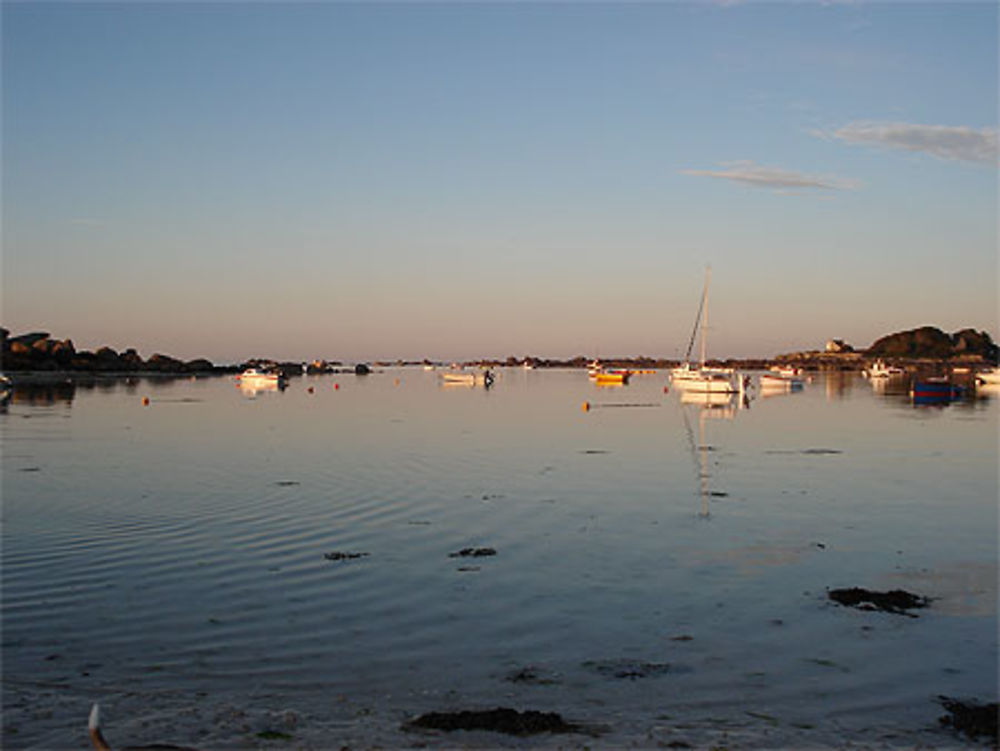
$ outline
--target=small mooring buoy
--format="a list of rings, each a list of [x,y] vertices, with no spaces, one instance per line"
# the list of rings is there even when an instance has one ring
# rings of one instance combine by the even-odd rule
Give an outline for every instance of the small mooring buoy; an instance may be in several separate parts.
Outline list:
[[[590,404],[587,400],[582,403],[582,411],[587,412],[590,410]]]
[[[143,397],[142,402],[143,406],[148,406],[150,403],[150,399],[147,397]]]

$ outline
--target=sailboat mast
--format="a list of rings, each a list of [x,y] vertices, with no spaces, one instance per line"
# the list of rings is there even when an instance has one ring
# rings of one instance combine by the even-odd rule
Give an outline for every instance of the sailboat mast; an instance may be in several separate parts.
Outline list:
[[[706,340],[708,325],[708,301],[709,287],[711,272],[711,267],[707,265],[705,284],[703,294],[703,320],[701,329],[700,360],[701,367],[704,368],[706,361]]]

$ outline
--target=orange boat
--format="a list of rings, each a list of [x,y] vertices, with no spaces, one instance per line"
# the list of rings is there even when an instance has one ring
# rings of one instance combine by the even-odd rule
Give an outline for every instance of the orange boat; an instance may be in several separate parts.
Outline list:
[[[615,370],[611,371],[602,371],[596,374],[595,378],[597,385],[618,384],[627,384],[630,376],[631,372],[627,370]]]

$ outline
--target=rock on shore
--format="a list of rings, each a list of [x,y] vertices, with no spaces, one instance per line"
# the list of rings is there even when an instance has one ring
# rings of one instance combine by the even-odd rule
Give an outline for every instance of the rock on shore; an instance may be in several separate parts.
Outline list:
[[[60,340],[52,338],[48,332],[35,332],[11,337],[8,329],[0,328],[0,344],[2,348],[2,368],[6,371],[72,371],[114,373],[152,372],[159,373],[204,373],[216,371],[216,366],[206,359],[197,359],[186,362],[164,354],[154,354],[145,361],[132,347],[120,353],[108,346],[99,347],[95,352],[76,349],[71,339]]]

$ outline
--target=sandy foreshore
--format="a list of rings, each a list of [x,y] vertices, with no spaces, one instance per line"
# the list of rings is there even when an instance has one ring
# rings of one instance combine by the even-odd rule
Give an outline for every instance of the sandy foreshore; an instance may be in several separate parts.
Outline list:
[[[93,702],[101,703],[101,730],[113,747],[171,744],[205,750],[280,749],[307,751],[382,749],[528,749],[575,749],[674,748],[747,750],[780,749],[968,749],[989,747],[988,739],[973,740],[940,726],[901,728],[871,726],[860,730],[827,723],[813,726],[784,724],[779,718],[752,712],[730,717],[682,717],[667,709],[660,717],[629,716],[615,709],[598,707],[558,708],[565,720],[582,725],[580,733],[544,733],[523,737],[479,730],[450,732],[412,729],[406,725],[429,708],[416,706],[409,712],[393,696],[380,703],[343,695],[310,698],[308,707],[273,695],[219,697],[171,691],[88,689],[60,684],[33,684],[4,679],[3,748],[9,751],[90,749],[86,723]],[[504,696],[499,702],[516,707],[520,702]],[[458,705],[439,705],[438,710],[457,709]]]

